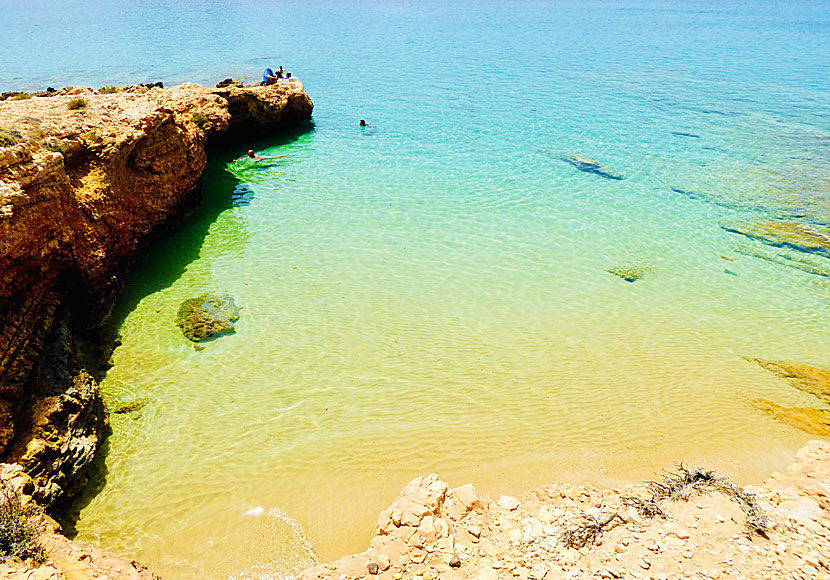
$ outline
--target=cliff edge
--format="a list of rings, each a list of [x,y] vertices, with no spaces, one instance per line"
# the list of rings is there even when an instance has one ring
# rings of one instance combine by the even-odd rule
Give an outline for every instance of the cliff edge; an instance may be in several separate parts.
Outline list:
[[[107,420],[95,380],[84,368],[75,346],[75,330],[95,327],[104,321],[141,242],[151,233],[199,204],[199,181],[206,164],[205,144],[209,137],[216,134],[243,136],[261,134],[310,117],[314,105],[298,83],[288,86],[207,88],[189,83],[168,89],[131,86],[104,95],[84,87],[68,87],[41,97],[8,99],[0,102],[0,459],[20,464],[36,483],[35,501],[47,507],[78,492],[86,482],[84,473],[104,436]]]

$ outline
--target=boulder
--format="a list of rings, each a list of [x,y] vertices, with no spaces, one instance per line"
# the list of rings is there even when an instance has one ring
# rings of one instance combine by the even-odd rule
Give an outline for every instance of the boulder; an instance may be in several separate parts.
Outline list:
[[[196,342],[222,335],[235,332],[234,323],[239,317],[239,310],[231,296],[226,294],[207,293],[197,297],[183,301],[179,309],[176,322],[184,335],[187,339]]]

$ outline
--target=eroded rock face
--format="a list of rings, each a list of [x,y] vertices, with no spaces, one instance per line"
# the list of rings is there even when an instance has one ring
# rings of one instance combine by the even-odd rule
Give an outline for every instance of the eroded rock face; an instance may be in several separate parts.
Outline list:
[[[239,310],[231,296],[224,294],[207,293],[201,296],[183,301],[179,309],[176,322],[185,337],[193,342],[197,342],[217,336],[235,332],[234,323],[239,317]]]
[[[36,486],[33,497],[40,505],[48,508],[64,497],[72,497],[81,491],[88,481],[87,469],[108,431],[108,421],[97,383],[81,366],[68,324],[67,310],[63,308],[58,314],[34,373],[27,385],[28,399],[14,418],[18,433],[6,453],[7,459],[21,465],[32,479]]]
[[[75,484],[58,476],[83,467],[98,436],[85,432],[80,423],[94,425],[99,403],[95,382],[79,368],[52,380],[46,375],[63,372],[54,366],[74,360],[72,356],[57,357],[44,353],[53,333],[63,334],[65,326],[56,326],[56,313],[66,310],[71,326],[93,326],[104,320],[142,240],[153,231],[174,220],[198,203],[198,183],[206,163],[205,142],[210,134],[230,130],[241,134],[274,129],[287,122],[309,118],[313,105],[302,89],[282,86],[213,89],[187,84],[172,88],[124,87],[116,94],[99,94],[85,87],[53,92],[53,96],[0,102],[0,131],[9,136],[0,147],[0,458],[12,452],[44,487],[44,499],[53,498],[59,489],[67,492]],[[52,463],[56,452],[67,457],[55,470],[55,479],[40,471],[39,463]],[[86,106],[70,110],[69,102],[82,97]],[[62,392],[45,386],[59,383],[65,387]],[[62,433],[53,437],[48,432],[53,426]],[[71,339],[63,343],[74,350]]]

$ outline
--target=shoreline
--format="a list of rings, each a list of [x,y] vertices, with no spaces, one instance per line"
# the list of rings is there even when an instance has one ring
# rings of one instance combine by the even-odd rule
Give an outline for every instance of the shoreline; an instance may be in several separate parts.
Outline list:
[[[552,580],[556,578],[830,578],[830,460],[830,442],[814,440],[803,446],[787,469],[770,475],[762,485],[739,488],[720,474],[676,467],[661,483],[683,481],[676,496],[658,500],[655,514],[639,508],[638,503],[652,500],[648,483],[609,489],[553,483],[516,497],[504,494],[495,499],[478,492],[471,483],[452,489],[435,474],[414,479],[379,517],[375,533],[367,550],[307,569],[298,576],[299,580],[326,579],[416,578]],[[754,511],[747,509],[745,503],[755,503]]]

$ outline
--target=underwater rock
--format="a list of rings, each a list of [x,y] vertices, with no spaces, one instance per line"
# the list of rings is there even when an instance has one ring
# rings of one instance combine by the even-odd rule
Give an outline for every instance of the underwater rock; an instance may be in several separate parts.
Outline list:
[[[830,435],[830,411],[814,408],[785,407],[764,399],[758,399],[752,402],[754,406],[775,419],[806,432],[816,435],[822,436],[826,436]]]
[[[812,275],[826,277],[830,277],[830,263],[820,256],[816,256],[815,261],[809,258],[809,254],[799,253],[794,250],[786,248],[779,248],[772,250],[763,250],[759,247],[741,246],[737,246],[734,251],[747,256],[760,259],[778,265],[794,268]]]
[[[632,283],[642,278],[648,270],[645,266],[637,264],[622,266],[609,269],[608,272],[628,282]]]
[[[732,233],[737,233],[776,247],[789,247],[803,252],[820,254],[830,258],[830,229],[802,222],[778,220],[750,221],[731,220],[720,223],[721,228]]]
[[[762,359],[745,357],[745,360],[756,363],[765,369],[788,381],[792,386],[802,391],[813,395],[830,404],[830,370],[821,369],[811,366],[783,361],[770,361]]]
[[[141,411],[146,406],[147,402],[147,398],[140,398],[128,402],[119,404],[112,409],[112,414],[130,414]]]
[[[675,136],[681,137],[694,138],[699,139],[701,135],[699,135],[692,133],[676,131],[672,131],[671,134]]]
[[[239,317],[239,310],[230,295],[224,294],[207,293],[196,298],[188,299],[182,302],[177,315],[176,323],[186,338],[195,342],[216,336],[236,332],[233,324]]]
[[[617,180],[621,180],[625,178],[611,169],[594,160],[578,154],[567,154],[560,157],[563,160],[582,172],[591,173],[608,179]]]

